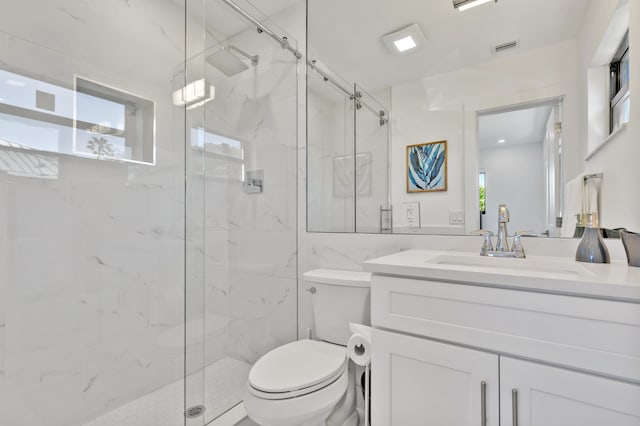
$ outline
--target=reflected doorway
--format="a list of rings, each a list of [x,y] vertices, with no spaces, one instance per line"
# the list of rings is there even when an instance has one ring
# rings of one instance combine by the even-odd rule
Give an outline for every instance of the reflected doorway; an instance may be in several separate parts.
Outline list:
[[[513,232],[517,230],[530,230],[541,236],[559,236],[562,214],[562,97],[546,100],[482,111],[478,113],[478,168],[479,172],[478,187],[481,229],[497,232],[498,210],[499,204],[506,204],[511,213],[509,227]]]

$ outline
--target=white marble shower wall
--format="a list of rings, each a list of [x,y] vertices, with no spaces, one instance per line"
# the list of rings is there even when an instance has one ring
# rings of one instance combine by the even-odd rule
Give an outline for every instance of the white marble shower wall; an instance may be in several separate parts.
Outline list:
[[[72,91],[75,74],[155,103],[156,165],[101,160],[1,146],[2,165],[0,173],[0,425],[76,425],[180,378],[183,371],[182,333],[184,277],[184,122],[172,104],[171,95],[181,82],[174,82],[174,75],[184,61],[184,10],[174,1],[141,0],[106,2],[79,0],[24,0],[3,8],[0,18],[0,69]],[[0,98],[22,84],[18,76],[11,81],[0,81]],[[2,115],[17,114],[0,101]],[[58,105],[64,100],[56,98],[56,106],[72,109],[73,105]],[[58,143],[70,143],[62,132]],[[33,106],[34,118],[43,111]],[[182,400],[177,400],[175,409],[181,410]],[[24,126],[25,135],[34,127]]]

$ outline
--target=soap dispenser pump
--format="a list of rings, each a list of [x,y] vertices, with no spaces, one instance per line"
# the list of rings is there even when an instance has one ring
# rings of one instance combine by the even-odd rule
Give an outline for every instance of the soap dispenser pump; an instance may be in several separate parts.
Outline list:
[[[597,212],[586,214],[586,222],[583,235],[576,252],[576,261],[592,263],[610,263],[610,257],[602,236],[601,232],[598,226]]]

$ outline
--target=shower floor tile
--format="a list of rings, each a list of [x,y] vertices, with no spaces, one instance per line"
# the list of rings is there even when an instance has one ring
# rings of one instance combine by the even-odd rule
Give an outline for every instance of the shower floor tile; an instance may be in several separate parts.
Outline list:
[[[184,408],[184,380],[179,380],[90,421],[83,426],[175,426],[184,424],[183,412]],[[230,357],[226,357],[206,367],[204,375],[205,391],[204,399],[206,408],[205,415],[206,423],[214,419],[235,405],[242,400],[251,364]],[[202,416],[187,423],[195,426],[203,424]],[[193,401],[199,401],[199,397],[194,395]]]

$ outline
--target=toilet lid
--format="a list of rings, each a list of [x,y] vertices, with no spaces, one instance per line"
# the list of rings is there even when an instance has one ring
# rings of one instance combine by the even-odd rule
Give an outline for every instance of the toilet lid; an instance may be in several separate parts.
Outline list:
[[[284,345],[269,352],[256,362],[249,373],[249,382],[252,387],[261,391],[275,393],[288,392],[316,385],[331,379],[343,371],[347,362],[345,347],[324,342],[309,340],[301,340]]]

